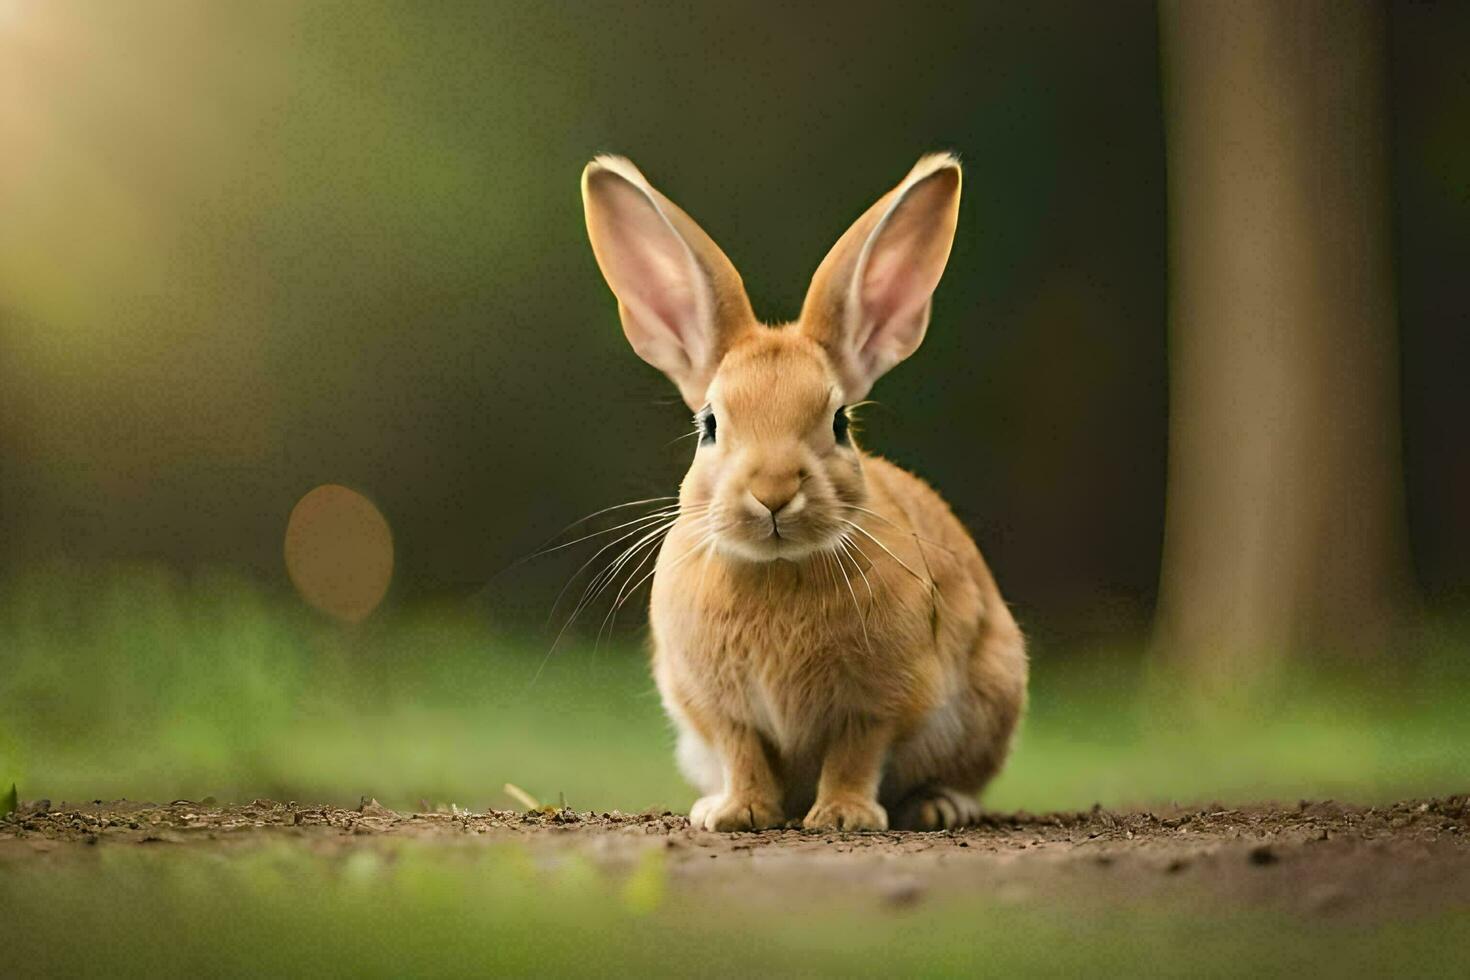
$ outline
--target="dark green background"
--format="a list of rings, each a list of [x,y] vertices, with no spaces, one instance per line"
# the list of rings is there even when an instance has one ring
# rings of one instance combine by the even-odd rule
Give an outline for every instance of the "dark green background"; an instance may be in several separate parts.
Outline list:
[[[629,352],[585,240],[576,180],[593,152],[625,152],[708,229],[742,270],[759,315],[775,321],[795,315],[812,269],[847,224],[926,150],[956,149],[968,168],[958,240],[923,350],[877,387],[865,441],[936,483],[971,526],[1027,625],[1114,630],[1143,624],[1155,589],[1162,518],[1166,424],[1164,137],[1153,4],[388,4],[101,4],[48,8],[4,76],[15,100],[10,160],[0,177],[0,571],[18,573],[49,559],[159,560],[182,569],[224,565],[282,584],[281,537],[292,503],[317,483],[343,482],[372,496],[392,524],[399,556],[391,602],[474,595],[504,616],[544,612],[571,565],[552,559],[529,575],[491,576],[573,518],[619,500],[672,492],[685,464],[687,416],[668,384]],[[1463,599],[1470,576],[1470,456],[1465,449],[1470,237],[1470,5],[1394,4],[1389,31],[1409,513],[1419,575],[1432,598]]]

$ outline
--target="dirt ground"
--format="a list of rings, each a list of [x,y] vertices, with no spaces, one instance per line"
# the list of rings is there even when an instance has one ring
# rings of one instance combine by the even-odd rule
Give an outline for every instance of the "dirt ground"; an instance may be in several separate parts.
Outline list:
[[[545,860],[572,848],[615,873],[654,848],[664,848],[672,887],[693,899],[755,892],[777,904],[835,890],[883,905],[909,905],[978,887],[1017,903],[1083,893],[1114,899],[1166,899],[1172,902],[1263,906],[1309,914],[1379,917],[1470,907],[1470,795],[1367,807],[1304,801],[1295,805],[1217,806],[1126,812],[1095,809],[1080,812],[992,814],[979,826],[955,832],[847,834],[782,830],[740,835],[692,831],[685,816],[669,813],[483,812],[395,812],[368,800],[355,809],[267,800],[228,806],[181,800],[164,805],[95,801],[86,805],[31,803],[0,825],[0,867],[17,862],[66,860],[96,847],[243,848],[269,841],[291,841],[327,854],[412,840],[471,846],[484,841],[520,841]]]

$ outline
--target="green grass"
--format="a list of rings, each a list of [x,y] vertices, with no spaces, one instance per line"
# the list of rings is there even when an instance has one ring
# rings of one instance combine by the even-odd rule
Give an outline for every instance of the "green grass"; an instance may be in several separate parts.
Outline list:
[[[1225,911],[1171,898],[1167,886],[1121,904],[1103,886],[1021,899],[985,887],[895,910],[858,886],[807,904],[786,895],[678,891],[656,847],[630,869],[610,870],[579,856],[505,844],[386,841],[324,853],[283,843],[222,849],[102,847],[0,862],[0,973],[420,976],[479,974],[889,975],[1465,975],[1470,969],[1470,918],[1420,915],[1367,923],[1330,917],[1295,919],[1264,909]],[[683,807],[692,797],[672,766],[671,740],[641,654],[627,638],[609,650],[574,642],[539,669],[549,639],[516,637],[459,611],[400,613],[349,631],[325,623],[284,597],[227,577],[179,578],[152,570],[91,573],[72,568],[0,587],[0,787],[18,781],[22,799],[274,797],[349,803],[366,794],[398,807],[450,801],[475,808],[511,805],[499,788],[508,781],[584,809]],[[1016,755],[988,798],[993,807],[1037,810],[1182,800],[1329,797],[1364,800],[1465,790],[1470,670],[1459,646],[1448,642],[1434,655],[1345,672],[1289,670],[1224,706],[1186,701],[1134,651],[1035,648],[1031,710]]]
[[[545,661],[549,637],[512,636],[460,611],[401,613],[350,631],[325,623],[284,597],[224,576],[183,579],[153,570],[90,572],[70,568],[9,582],[0,592],[0,787],[17,781],[22,798],[244,799],[269,797],[348,803],[366,794],[401,808],[426,800],[479,808],[511,805],[500,787],[512,781],[541,798],[591,810],[684,807],[693,797],[672,766],[671,739],[640,650],[626,635],[611,649],[574,641]],[[1135,651],[1035,648],[1031,708],[1011,764],[987,797],[992,807],[1037,810],[1156,802],[1337,797],[1370,802],[1399,796],[1464,791],[1470,779],[1469,657],[1448,641],[1436,655],[1344,672],[1287,671],[1248,704],[1202,711],[1148,671]]]

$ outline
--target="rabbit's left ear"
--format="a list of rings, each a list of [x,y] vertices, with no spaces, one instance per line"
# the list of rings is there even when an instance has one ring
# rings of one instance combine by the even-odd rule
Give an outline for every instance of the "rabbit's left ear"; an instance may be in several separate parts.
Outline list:
[[[926,333],[933,293],[945,268],[956,230],[962,176],[958,160],[950,154],[934,154],[922,158],[904,180],[863,214],[835,245],[818,268],[804,302],[801,316],[802,330],[823,345],[838,370],[848,403],[864,398],[877,378],[916,350]]]

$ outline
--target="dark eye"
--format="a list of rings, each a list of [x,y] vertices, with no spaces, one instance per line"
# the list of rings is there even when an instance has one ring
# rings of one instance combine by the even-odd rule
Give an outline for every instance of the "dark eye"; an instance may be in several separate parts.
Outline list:
[[[712,410],[708,405],[696,415],[696,424],[699,435],[699,444],[704,445],[713,444],[716,440],[717,422]]]
[[[836,442],[840,445],[845,445],[849,443],[849,421],[845,406],[837,410],[833,419],[833,431]]]

